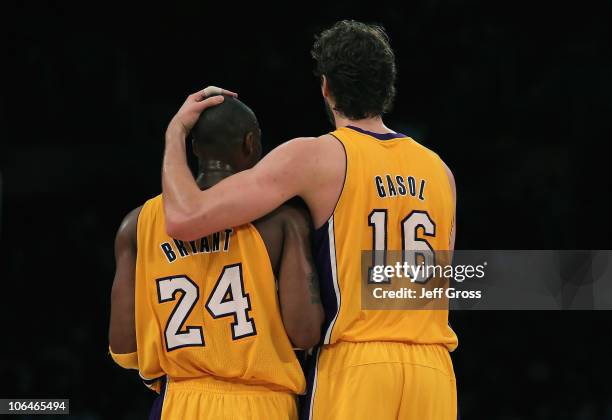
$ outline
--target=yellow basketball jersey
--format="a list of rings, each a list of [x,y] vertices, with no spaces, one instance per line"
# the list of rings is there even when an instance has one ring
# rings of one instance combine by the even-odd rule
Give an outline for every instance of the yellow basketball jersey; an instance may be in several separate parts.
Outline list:
[[[219,232],[195,241],[185,242],[172,239],[166,234],[162,199],[161,195],[146,202],[139,215],[137,235],[136,300],[136,322],[139,371],[146,383],[167,375],[171,378],[184,379],[210,376],[297,393],[302,393],[306,382],[282,323],[275,279],[264,242],[255,227],[249,224]]]
[[[326,314],[322,343],[331,344],[340,341],[356,342],[371,341],[392,341],[425,344],[442,344],[452,351],[457,345],[457,337],[448,324],[448,310],[362,310],[361,302],[362,251],[380,250],[401,251],[409,229],[417,240],[426,240],[433,250],[448,250],[451,231],[454,220],[454,205],[451,187],[442,161],[436,154],[404,135],[392,133],[385,134],[371,133],[349,125],[330,133],[342,143],[346,153],[346,176],[342,192],[332,216],[315,234],[315,255],[320,276],[321,292]]]

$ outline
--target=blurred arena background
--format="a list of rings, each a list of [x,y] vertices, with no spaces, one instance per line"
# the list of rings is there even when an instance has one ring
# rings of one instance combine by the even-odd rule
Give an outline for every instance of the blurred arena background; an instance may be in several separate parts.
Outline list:
[[[0,104],[2,194],[0,260],[2,339],[0,358],[0,397],[70,397],[74,419],[143,419],[154,396],[137,378],[115,366],[106,352],[110,288],[114,271],[113,238],[123,215],[160,191],[160,166],[165,126],[186,95],[211,83],[235,90],[260,118],[266,151],[291,137],[320,134],[330,130],[309,54],[314,33],[343,17],[382,23],[388,30],[399,66],[398,98],[387,124],[436,150],[454,171],[459,193],[457,249],[609,249],[612,232],[610,221],[609,125],[612,114],[611,1],[559,3],[421,0],[394,4],[382,2],[285,3],[277,9],[259,3],[222,10],[205,2],[140,6],[52,2],[7,2],[2,5],[3,82]],[[450,316],[461,343],[453,356],[463,419],[612,419],[612,394],[609,340],[611,320],[610,312],[452,312]]]

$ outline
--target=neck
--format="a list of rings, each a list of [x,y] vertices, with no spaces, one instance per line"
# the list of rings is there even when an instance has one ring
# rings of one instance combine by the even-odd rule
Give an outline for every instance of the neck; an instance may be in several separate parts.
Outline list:
[[[196,181],[201,190],[209,188],[226,178],[234,174],[235,172],[231,165],[225,162],[218,160],[199,161],[199,172]]]
[[[335,112],[334,111],[334,116],[336,128],[348,126],[353,126],[369,131],[377,133],[394,133],[394,131],[385,126],[381,116],[379,116],[357,120],[351,120],[342,116]]]

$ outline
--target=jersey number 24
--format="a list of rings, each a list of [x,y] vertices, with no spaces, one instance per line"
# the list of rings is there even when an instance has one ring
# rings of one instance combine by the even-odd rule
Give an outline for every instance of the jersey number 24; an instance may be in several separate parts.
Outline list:
[[[157,279],[158,303],[164,303],[176,300],[179,294],[178,302],[171,313],[164,331],[167,352],[185,347],[200,346],[205,346],[204,332],[201,326],[184,326],[186,320],[194,308],[199,298],[199,288],[187,275],[180,275]],[[231,331],[233,340],[256,335],[255,321],[247,315],[251,308],[249,295],[244,292],[244,285],[242,271],[242,265],[238,263],[224,267],[205,305],[206,309],[214,319],[232,316]]]

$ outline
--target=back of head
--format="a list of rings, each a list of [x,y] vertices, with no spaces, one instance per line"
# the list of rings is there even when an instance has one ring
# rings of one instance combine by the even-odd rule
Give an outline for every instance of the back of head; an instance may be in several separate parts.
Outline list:
[[[224,100],[221,104],[207,109],[203,111],[191,132],[195,147],[201,151],[228,155],[239,154],[244,141],[247,135],[252,132],[259,142],[260,132],[258,121],[253,111],[241,101],[233,97],[224,95]]]
[[[326,77],[331,95],[335,102],[335,109],[349,119],[356,120],[381,115],[390,110],[395,96],[396,63],[394,53],[390,46],[388,37],[382,27],[363,23],[352,20],[344,20],[338,22],[317,36],[311,53],[316,62],[315,75]]]

